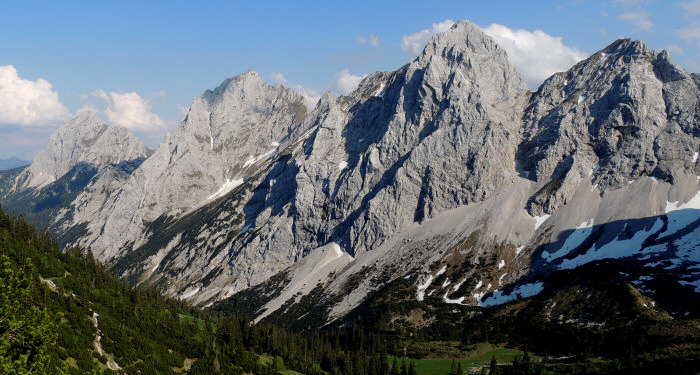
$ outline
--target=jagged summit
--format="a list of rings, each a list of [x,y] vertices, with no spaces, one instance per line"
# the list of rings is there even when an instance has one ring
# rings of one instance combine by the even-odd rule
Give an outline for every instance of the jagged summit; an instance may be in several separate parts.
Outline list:
[[[100,209],[75,221],[85,229],[78,242],[91,247],[98,259],[109,261],[134,282],[155,285],[165,293],[205,305],[265,282],[263,297],[269,305],[252,313],[263,316],[288,303],[328,304],[322,312],[330,318],[340,317],[390,281],[402,277],[412,278],[418,300],[429,295],[454,304],[492,304],[517,295],[526,297],[545,289],[547,272],[612,258],[629,257],[643,265],[648,254],[663,261],[680,259],[700,239],[700,216],[689,208],[697,208],[700,141],[700,80],[673,63],[666,53],[656,53],[639,41],[621,39],[568,70],[548,78],[534,94],[509,61],[506,52],[473,23],[462,21],[432,38],[421,55],[394,72],[376,72],[366,77],[355,91],[337,98],[325,93],[314,110],[307,114],[302,96],[281,85],[268,85],[253,70],[229,79],[194,100],[188,115],[152,156],[125,177],[123,185],[99,201]],[[690,259],[677,268],[663,268],[663,272],[689,271],[700,262]],[[700,288],[700,275],[681,275]],[[79,202],[87,202],[92,195],[85,193]],[[309,285],[287,285],[291,281]]]
[[[162,215],[174,217],[220,198],[245,182],[263,165],[273,158],[293,133],[300,130],[307,114],[304,99],[301,95],[281,85],[273,86],[265,82],[253,71],[247,71],[240,75],[226,80],[214,90],[208,90],[201,96],[194,99],[187,116],[148,159],[135,172],[120,191],[108,204],[108,209],[99,213],[99,217],[90,223],[89,232],[83,243],[91,245],[99,259],[109,259],[117,255],[128,241],[141,236],[145,227]]]
[[[146,148],[136,137],[125,128],[117,125],[106,125],[93,111],[81,111],[78,116],[61,127],[51,136],[47,145],[35,158],[32,164],[19,179],[25,181],[24,186],[39,188],[54,181],[62,176],[79,163],[86,163],[99,169],[110,164],[146,157]]]

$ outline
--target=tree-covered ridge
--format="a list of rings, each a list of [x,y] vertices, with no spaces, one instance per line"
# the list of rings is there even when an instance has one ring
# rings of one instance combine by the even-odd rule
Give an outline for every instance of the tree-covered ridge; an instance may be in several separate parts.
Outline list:
[[[233,315],[215,318],[178,300],[165,298],[153,291],[132,287],[122,282],[91,257],[91,252],[76,248],[59,251],[57,241],[46,232],[39,232],[23,218],[9,215],[0,210],[0,315],[0,369],[2,374],[45,373],[68,374],[102,373],[155,374],[181,373],[196,374],[222,373],[227,374],[276,374],[281,373],[382,375],[390,372],[386,346],[380,336],[353,328],[340,331],[324,331],[306,335],[286,332],[272,325],[251,325],[249,318]]]

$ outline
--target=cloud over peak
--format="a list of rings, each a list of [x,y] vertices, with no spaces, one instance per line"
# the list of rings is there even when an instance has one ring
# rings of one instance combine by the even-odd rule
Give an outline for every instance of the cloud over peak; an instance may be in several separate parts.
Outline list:
[[[424,48],[429,41],[431,37],[437,33],[448,30],[455,22],[449,19],[433,25],[432,28],[422,30],[412,34],[403,36],[400,46],[405,52],[416,56],[421,53]]]
[[[98,99],[98,106],[90,102],[81,110],[92,110],[104,116],[108,122],[114,124],[126,127],[134,131],[149,132],[163,130],[168,124],[157,115],[151,112],[151,104],[149,100],[141,97],[137,92],[126,93],[108,92],[100,89],[92,92],[88,98],[93,98]]]
[[[47,81],[41,78],[35,81],[28,80],[20,78],[16,69],[12,64],[7,66],[0,66],[0,124],[30,126],[38,126],[57,125],[70,119],[71,115],[69,110],[60,102],[58,93],[53,90],[53,86]]]
[[[536,89],[543,81],[554,73],[567,70],[578,62],[587,57],[587,54],[581,51],[576,47],[569,47],[564,44],[561,37],[554,37],[540,30],[530,31],[520,29],[516,31],[500,24],[492,24],[485,28],[484,32],[495,40],[501,47],[505,49],[511,62],[522,75],[532,89]]]

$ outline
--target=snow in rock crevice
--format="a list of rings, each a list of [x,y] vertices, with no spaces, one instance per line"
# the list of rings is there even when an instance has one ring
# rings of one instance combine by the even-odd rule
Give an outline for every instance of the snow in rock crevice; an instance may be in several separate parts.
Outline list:
[[[535,230],[537,230],[545,221],[551,217],[551,215],[547,214],[545,214],[541,216],[534,216],[533,218],[536,220],[535,225]]]
[[[239,179],[231,180],[227,179],[225,183],[221,186],[219,190],[207,198],[207,200],[212,200],[223,196],[233,189],[242,184],[243,183],[243,179]]]

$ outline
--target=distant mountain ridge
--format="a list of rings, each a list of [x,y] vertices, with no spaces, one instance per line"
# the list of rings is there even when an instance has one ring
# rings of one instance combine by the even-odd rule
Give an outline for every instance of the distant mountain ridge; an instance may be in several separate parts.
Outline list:
[[[150,284],[166,294],[208,306],[223,300],[255,301],[253,314],[258,320],[291,310],[302,325],[309,318],[325,323],[343,318],[387,285],[402,278],[410,279],[412,299],[462,306],[493,305],[536,295],[553,286],[552,275],[607,261],[636,288],[680,315],[686,313],[661,294],[670,288],[695,302],[700,294],[700,258],[696,254],[700,241],[700,75],[690,74],[672,62],[666,52],[656,53],[640,41],[621,39],[564,72],[551,76],[532,94],[503,49],[474,24],[462,21],[432,38],[421,55],[395,72],[377,72],[365,78],[354,92],[335,99],[329,92],[307,113],[302,96],[281,85],[271,86],[250,70],[195,99],[186,118],[147,160],[140,152],[108,160],[88,156],[58,158],[94,166],[94,177],[53,218],[50,227],[84,246],[134,284]],[[14,194],[43,194],[54,184],[48,176],[60,177],[34,167],[15,179]],[[687,313],[700,315],[700,303],[689,303]],[[128,168],[116,168],[114,163],[134,157]]]
[[[0,170],[6,170],[20,167],[25,166],[31,164],[31,161],[23,160],[16,157],[10,157],[12,158],[4,159],[0,159]]]

